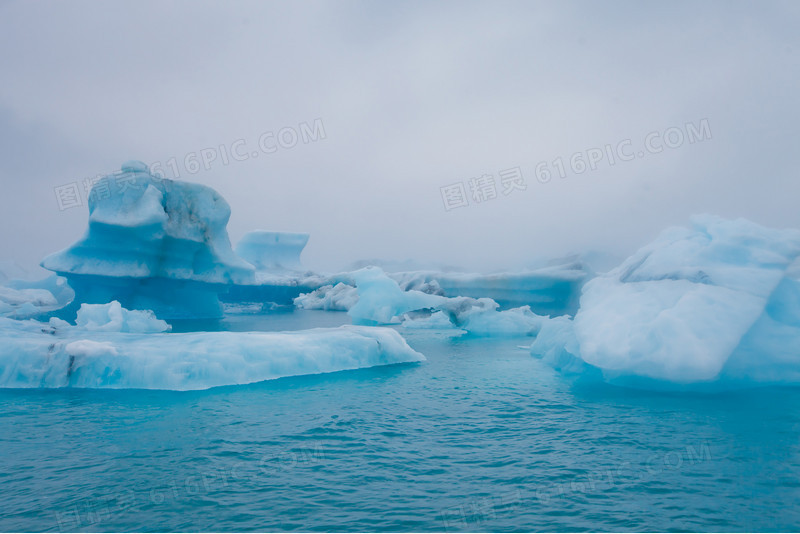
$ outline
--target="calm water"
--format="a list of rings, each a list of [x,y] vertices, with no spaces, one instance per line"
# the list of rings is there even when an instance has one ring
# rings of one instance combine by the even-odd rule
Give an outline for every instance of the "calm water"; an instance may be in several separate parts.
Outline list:
[[[787,388],[709,395],[645,393],[604,386],[576,389],[518,346],[530,340],[471,340],[403,331],[410,344],[427,356],[428,362],[273,381],[253,385],[192,392],[85,390],[0,390],[0,529],[30,531],[169,531],[226,530],[347,531],[364,530],[460,531],[680,530],[735,531],[800,529],[800,390]],[[223,326],[234,329],[290,329],[345,323],[347,315],[303,312],[255,318],[231,317]]]

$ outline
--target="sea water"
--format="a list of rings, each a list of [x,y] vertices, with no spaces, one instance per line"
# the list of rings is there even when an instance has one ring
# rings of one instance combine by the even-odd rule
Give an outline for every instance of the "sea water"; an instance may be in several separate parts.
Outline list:
[[[440,331],[400,330],[411,346],[427,356],[427,362],[285,379],[192,392],[129,390],[0,390],[0,528],[4,531],[515,531],[755,531],[800,529],[800,388],[765,388],[713,394],[662,393],[632,390],[605,385],[574,386],[526,350],[531,338],[477,339]],[[288,330],[348,323],[346,313],[299,312],[255,315],[231,314],[218,324],[178,324],[175,329]]]

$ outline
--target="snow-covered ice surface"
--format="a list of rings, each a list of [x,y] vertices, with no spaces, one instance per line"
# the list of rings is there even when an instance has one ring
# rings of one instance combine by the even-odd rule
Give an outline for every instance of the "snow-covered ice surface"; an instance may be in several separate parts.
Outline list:
[[[78,302],[105,303],[116,299],[129,309],[152,309],[161,317],[221,317],[218,293],[231,283],[253,283],[254,268],[233,253],[226,228],[230,215],[230,208],[225,200],[213,189],[201,185],[161,179],[149,173],[146,166],[138,162],[126,162],[121,170],[95,185],[89,199],[89,224],[85,235],[72,246],[43,260],[42,266],[65,277],[76,292]],[[100,190],[100,183],[109,184],[110,191]]]
[[[615,383],[656,387],[749,383],[798,383],[800,376],[800,288],[793,265],[800,256],[800,232],[792,230],[771,230],[744,220],[729,221],[709,216],[694,217],[690,228],[670,228],[615,269],[586,283],[580,302],[580,308],[573,322],[561,320],[545,327],[531,349],[533,353],[570,370],[583,369],[571,359],[576,358],[601,372],[605,379]]]
[[[94,327],[71,326],[57,318],[48,323],[0,319],[0,335],[5,341],[0,347],[0,388],[123,388],[195,390],[227,385],[247,384],[284,377],[335,372],[385,365],[425,361],[425,357],[412,349],[396,331],[386,328],[347,326],[288,332],[216,332],[136,334],[107,331]],[[100,310],[91,310],[90,315],[101,315]]]

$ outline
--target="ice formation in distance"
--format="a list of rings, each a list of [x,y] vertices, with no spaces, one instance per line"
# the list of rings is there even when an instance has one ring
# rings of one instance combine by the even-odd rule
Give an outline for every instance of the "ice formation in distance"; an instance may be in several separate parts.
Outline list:
[[[397,332],[388,328],[350,326],[292,332],[206,332],[179,334],[171,333],[122,333],[72,326],[59,319],[52,319],[50,323],[0,319],[0,334],[5,340],[0,346],[0,387],[13,388],[126,388],[188,390],[204,389],[217,386],[245,384],[283,377],[351,370],[375,366],[425,361],[424,356],[413,350]]]
[[[231,211],[226,201],[212,189],[201,185],[161,179],[151,174],[142,162],[126,162],[120,171],[99,182],[111,190],[99,190],[96,184],[89,199],[89,226],[83,238],[67,249],[43,259],[42,266],[67,278],[76,293],[76,302],[101,303],[117,300],[128,309],[152,309],[161,318],[219,317],[222,311],[218,296],[229,284],[254,282],[254,268],[233,253],[226,228]]]
[[[228,290],[220,295],[221,300],[227,304],[258,303],[270,302],[280,305],[292,305],[294,300],[302,294],[312,292],[328,283],[328,277],[304,271],[300,260],[300,256],[309,238],[308,234],[301,233],[273,232],[259,230],[247,233],[236,246],[236,254],[255,267],[255,279],[249,283],[231,285]]]
[[[488,298],[475,299],[470,297],[446,297],[413,290],[404,290],[378,267],[369,267],[350,273],[355,283],[359,300],[347,311],[356,324],[393,324],[402,323],[405,328],[444,328],[443,316],[448,318],[452,328],[462,329],[476,336],[499,336],[532,335],[537,332],[545,318],[535,314],[527,306],[509,310],[498,311],[499,304]],[[411,317],[409,312],[429,311]]]
[[[428,308],[434,308],[445,301],[444,297],[428,294],[413,290],[409,291],[404,291],[378,267],[369,267],[350,273],[358,289],[358,301],[349,309],[348,313],[357,324],[391,324],[400,322],[399,317],[408,312]]]
[[[358,301],[358,290],[354,287],[340,282],[335,285],[326,285],[319,288],[310,293],[302,294],[294,299],[294,303],[298,308],[331,311],[349,311]]]
[[[235,249],[236,254],[254,266],[257,271],[274,271],[279,270],[302,271],[300,256],[309,239],[309,234],[301,233],[275,232],[258,230],[249,232],[240,240]]]
[[[438,294],[450,297],[492,298],[503,309],[528,306],[537,314],[555,316],[567,314],[572,315],[576,312],[582,285],[593,276],[592,270],[583,261],[575,260],[566,263],[518,273],[481,274],[427,271],[398,272],[390,275],[404,289],[416,289],[428,292],[429,285],[435,285]]]
[[[403,291],[414,291],[451,298],[468,297],[475,299],[488,298],[497,303],[497,308],[506,311],[511,309],[528,307],[533,313],[540,315],[553,315],[572,314],[576,312],[581,288],[584,282],[593,275],[592,270],[582,261],[575,261],[520,273],[479,274],[433,271],[419,271],[387,272],[387,276],[395,281]],[[355,275],[359,270],[330,276],[318,286],[295,300],[295,304],[306,309],[348,309],[358,302],[349,296],[355,295]],[[351,290],[338,284],[349,286]]]
[[[14,279],[7,281],[5,286],[0,286],[0,316],[21,319],[31,318],[57,310],[69,304],[74,299],[74,292],[63,277],[53,275],[42,280],[33,281]]]
[[[615,269],[586,283],[575,320],[545,324],[531,351],[560,367],[574,371],[597,370],[609,381],[632,384],[649,381],[683,384],[700,384],[714,382],[800,382],[800,284],[795,270],[800,252],[800,232],[792,230],[771,230],[741,219],[730,221],[710,216],[694,217],[690,228],[670,228]]]
[[[448,315],[444,311],[438,310],[425,317],[418,318],[412,317],[408,314],[404,314],[403,319],[402,326],[407,329],[428,330],[450,330],[455,328]]]

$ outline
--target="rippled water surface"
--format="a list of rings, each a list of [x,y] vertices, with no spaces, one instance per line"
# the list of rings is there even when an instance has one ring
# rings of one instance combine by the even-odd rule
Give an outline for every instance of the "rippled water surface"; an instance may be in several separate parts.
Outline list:
[[[409,343],[427,356],[428,362],[281,380],[195,392],[84,390],[0,390],[0,530],[47,531],[195,531],[199,530],[372,531],[568,531],[575,530],[736,531],[800,529],[800,389],[764,389],[709,395],[646,393],[605,386],[575,388],[521,347],[530,339],[494,340],[454,338],[435,333],[402,331]],[[346,322],[346,315],[298,313],[257,318],[233,317],[223,326],[234,329],[293,329]]]

